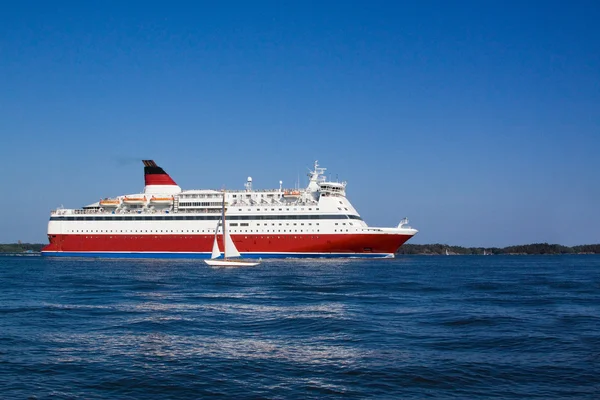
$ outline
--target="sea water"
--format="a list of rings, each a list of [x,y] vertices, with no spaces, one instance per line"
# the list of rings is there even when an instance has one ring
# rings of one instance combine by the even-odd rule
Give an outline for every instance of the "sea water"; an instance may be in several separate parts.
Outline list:
[[[572,256],[402,256],[396,259],[368,260],[270,260],[251,268],[212,268],[199,261],[56,259],[37,257],[0,257],[0,399],[192,399],[214,397],[243,399],[404,398],[600,399],[600,256],[588,255]]]

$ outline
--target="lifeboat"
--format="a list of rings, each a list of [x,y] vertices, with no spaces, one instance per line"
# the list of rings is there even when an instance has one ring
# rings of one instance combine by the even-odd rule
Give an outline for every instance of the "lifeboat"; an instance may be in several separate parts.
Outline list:
[[[119,206],[121,204],[120,203],[119,199],[102,199],[104,200],[100,200],[99,205],[106,208],[114,208]]]
[[[173,202],[173,198],[172,196],[162,197],[158,197],[152,196],[150,199],[150,204],[155,205],[171,205]]]
[[[298,196],[300,195],[300,191],[294,190],[292,191],[284,191],[284,195],[287,196]]]
[[[141,205],[146,204],[146,197],[144,196],[142,197],[123,197],[123,203],[129,205]]]

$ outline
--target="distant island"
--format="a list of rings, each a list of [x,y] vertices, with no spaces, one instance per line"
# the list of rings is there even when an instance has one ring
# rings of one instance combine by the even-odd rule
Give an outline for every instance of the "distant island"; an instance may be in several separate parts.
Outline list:
[[[539,243],[532,244],[511,246],[501,248],[493,247],[470,247],[452,246],[444,244],[405,244],[400,248],[396,254],[403,255],[533,255],[556,254],[600,254],[600,244],[595,244],[581,245],[570,247],[557,244]],[[24,243],[19,242],[11,244],[0,244],[0,253],[40,252],[46,244]]]
[[[5,244],[0,244],[0,253],[12,253],[33,252],[40,252],[45,245],[46,244],[39,244],[25,243],[17,242],[19,243]]]
[[[400,248],[396,254],[417,255],[536,255],[583,254],[600,254],[600,244],[595,244],[581,245],[570,247],[557,244],[539,243],[532,244],[511,246],[501,248],[493,247],[470,247],[452,246],[444,244],[426,244],[422,245],[414,244],[405,244]]]

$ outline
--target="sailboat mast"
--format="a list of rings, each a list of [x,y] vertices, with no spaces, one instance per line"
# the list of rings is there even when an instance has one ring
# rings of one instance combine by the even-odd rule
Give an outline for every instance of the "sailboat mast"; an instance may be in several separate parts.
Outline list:
[[[222,207],[222,223],[223,241],[224,255],[224,259],[227,259],[228,255],[228,248],[226,238],[227,236],[225,214],[225,191],[223,188]]]

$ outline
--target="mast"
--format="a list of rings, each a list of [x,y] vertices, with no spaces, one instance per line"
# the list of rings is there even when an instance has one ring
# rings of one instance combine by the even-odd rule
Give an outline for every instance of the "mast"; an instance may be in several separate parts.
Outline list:
[[[227,237],[225,214],[225,192],[223,188],[222,207],[222,225],[223,239],[224,255],[224,259],[228,259],[228,249],[226,237]]]

